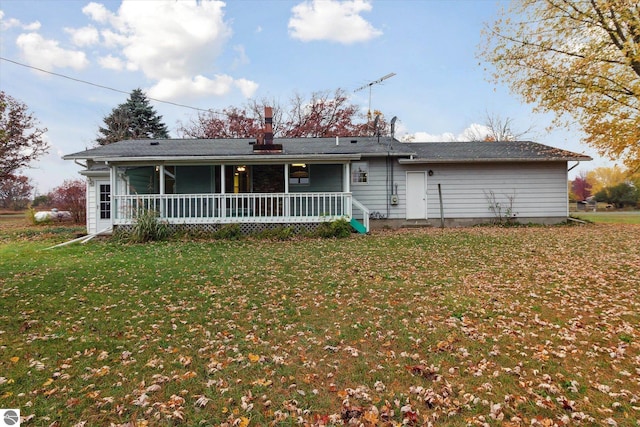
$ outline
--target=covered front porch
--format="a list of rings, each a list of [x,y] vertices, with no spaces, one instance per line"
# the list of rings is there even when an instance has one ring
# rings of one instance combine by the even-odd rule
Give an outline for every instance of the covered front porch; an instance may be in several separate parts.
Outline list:
[[[133,224],[140,213],[146,210],[156,211],[160,219],[170,224],[183,225],[247,223],[282,224],[307,224],[346,219],[360,232],[369,232],[369,210],[354,199],[350,191],[350,164],[321,163],[309,164],[300,162],[279,164],[247,164],[243,163],[208,165],[168,165],[160,162],[152,165],[111,165],[111,221],[114,226],[124,226]]]

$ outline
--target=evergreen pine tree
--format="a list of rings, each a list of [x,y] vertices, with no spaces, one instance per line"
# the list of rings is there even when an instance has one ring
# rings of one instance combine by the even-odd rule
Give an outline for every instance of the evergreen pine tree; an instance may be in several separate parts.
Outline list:
[[[106,127],[99,127],[99,133],[102,134],[96,138],[98,144],[105,145],[122,140],[131,139],[169,138],[167,126],[162,122],[162,116],[158,115],[150,104],[146,96],[140,88],[133,90],[126,102],[113,109],[111,113],[103,119]]]

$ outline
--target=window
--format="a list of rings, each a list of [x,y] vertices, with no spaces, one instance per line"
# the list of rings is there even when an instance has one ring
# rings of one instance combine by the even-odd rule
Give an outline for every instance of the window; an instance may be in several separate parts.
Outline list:
[[[369,172],[368,167],[368,162],[353,162],[351,167],[351,183],[356,184],[368,183],[368,176]]]
[[[109,219],[111,211],[110,194],[110,184],[99,184],[99,213],[100,219]]]
[[[296,185],[310,185],[309,170],[309,166],[305,164],[291,164],[289,170],[289,184]]]

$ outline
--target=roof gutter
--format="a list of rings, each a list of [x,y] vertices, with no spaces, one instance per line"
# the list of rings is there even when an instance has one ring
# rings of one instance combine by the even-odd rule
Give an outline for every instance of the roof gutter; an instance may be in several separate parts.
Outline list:
[[[133,163],[147,163],[151,162],[172,164],[187,163],[191,164],[198,163],[202,164],[214,162],[227,164],[240,162],[244,164],[274,164],[292,161],[316,161],[320,162],[325,161],[345,161],[360,160],[362,156],[360,154],[312,155],[305,154],[295,155],[282,155],[272,154],[268,156],[240,155],[228,156],[160,156],[138,157],[91,157],[94,162],[104,162],[110,164]]]
[[[468,163],[495,163],[516,162],[520,163],[539,162],[547,162],[570,161],[591,160],[591,158],[534,158],[530,159],[516,158],[498,158],[476,159],[430,159],[424,158],[402,159],[398,160],[400,164],[445,164]]]

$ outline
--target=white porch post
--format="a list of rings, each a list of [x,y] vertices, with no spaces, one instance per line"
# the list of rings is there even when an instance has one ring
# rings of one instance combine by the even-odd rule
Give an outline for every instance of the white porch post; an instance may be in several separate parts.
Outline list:
[[[111,165],[110,168],[110,196],[111,200],[110,207],[110,212],[111,224],[113,227],[113,223],[116,218],[116,214],[118,206],[119,200],[115,196],[118,194],[117,189],[117,166]],[[100,202],[99,198],[99,194],[96,194],[98,209],[97,215],[99,215],[99,206]],[[97,190],[96,193],[100,193]],[[100,231],[99,229],[95,232]]]
[[[159,191],[160,195],[164,195],[165,193],[165,169],[164,165],[161,164],[159,167]]]
[[[226,193],[225,182],[225,166],[226,165],[222,164],[220,169],[221,171],[220,179],[221,185],[221,194],[225,194]]]
[[[226,196],[223,196],[226,194],[225,171],[225,164],[221,164],[221,169],[220,167],[221,173],[220,177],[221,187],[221,195],[222,195],[219,200],[219,216],[223,218],[226,216]]]
[[[284,166],[284,179],[285,187],[284,185],[285,191],[285,193],[289,193],[289,178],[288,180],[289,175],[289,171],[290,165],[287,163],[285,163]]]
[[[290,204],[289,194],[289,170],[290,166],[289,163],[285,163],[284,168],[285,195],[283,201],[283,215],[287,218],[290,214]]]
[[[347,193],[351,191],[350,188],[351,177],[350,176],[350,163],[345,163],[343,168],[344,172],[343,183],[343,191]]]
[[[164,198],[162,197],[165,193],[165,168],[164,164],[160,164],[159,167],[159,181],[160,205],[159,207],[160,213],[159,213],[161,218],[164,218],[165,214]]]

